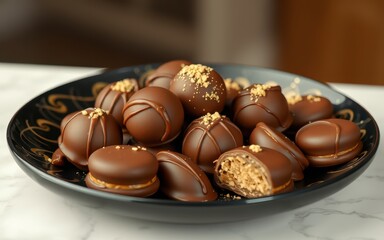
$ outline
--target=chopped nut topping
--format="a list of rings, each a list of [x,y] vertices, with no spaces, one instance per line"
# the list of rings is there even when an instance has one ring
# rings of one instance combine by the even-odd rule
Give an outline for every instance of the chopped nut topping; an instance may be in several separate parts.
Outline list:
[[[249,149],[253,152],[257,152],[255,153],[260,152],[262,151],[262,148],[258,145],[253,144],[249,146]]]
[[[236,83],[238,82],[232,80],[231,78],[226,78],[228,79],[224,79],[224,82],[227,89],[233,89],[238,91],[242,89],[241,88],[239,84],[240,83]]]
[[[216,112],[213,114],[208,113],[202,117],[202,121],[200,123],[205,125],[209,125],[210,124],[216,120],[221,118],[222,116],[217,112]]]
[[[321,98],[313,95],[308,95],[307,98],[308,101],[313,102],[317,102],[321,101]]]
[[[288,104],[293,105],[302,100],[302,99],[301,95],[294,93],[296,94],[291,94],[286,96],[286,97]]]
[[[107,114],[108,113],[104,110],[100,108],[95,108],[91,113],[90,111],[89,116],[88,118],[96,119],[97,118],[102,117],[102,116]]]
[[[209,78],[210,73],[213,69],[207,66],[206,66],[199,64],[192,64],[183,67],[178,74],[182,77],[189,77],[190,81],[190,82],[195,84],[199,87],[203,87],[206,88],[210,85]]]
[[[81,114],[85,116],[89,114],[88,113],[86,110],[82,110],[81,113]]]
[[[130,148],[134,151],[137,151],[140,150],[136,147],[135,147]]]
[[[263,97],[266,96],[266,90],[270,89],[271,87],[271,85],[263,84],[255,84],[250,90],[251,96],[251,100],[257,102],[259,98],[259,97]]]
[[[113,85],[111,87],[112,90],[123,92],[130,92],[134,90],[136,85],[136,80],[134,79],[124,79],[122,80],[117,82]]]
[[[218,95],[217,96],[217,92],[212,91],[211,93],[205,93],[205,95],[201,96],[206,100],[214,100],[218,102],[220,102],[220,99]]]

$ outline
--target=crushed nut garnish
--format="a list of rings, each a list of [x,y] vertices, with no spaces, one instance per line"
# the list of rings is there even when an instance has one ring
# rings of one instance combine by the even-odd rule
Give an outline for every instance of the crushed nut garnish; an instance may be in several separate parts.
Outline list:
[[[106,114],[108,113],[104,110],[100,108],[96,108],[91,112],[89,113],[89,117],[87,118],[89,118],[92,119],[90,118],[95,119],[101,117]]]
[[[249,149],[253,152],[257,152],[255,153],[260,152],[262,151],[262,148],[258,145],[253,144],[249,146]]]
[[[260,96],[261,97],[265,97],[266,95],[266,90],[270,89],[271,87],[271,85],[263,84],[255,84],[250,90],[251,96],[251,100],[257,102]]]
[[[190,65],[184,66],[178,74],[182,77],[189,77],[191,83],[193,83],[200,87],[202,87],[206,88],[210,85],[209,78],[210,73],[213,69],[207,66],[206,66],[199,64],[192,64]]]
[[[118,81],[113,85],[111,87],[112,90],[123,92],[130,92],[134,90],[136,85],[136,80],[134,79],[124,79],[120,81]]]
[[[321,101],[321,98],[317,96],[312,95],[308,95],[307,98],[308,101],[313,102],[317,102]]]
[[[302,100],[302,99],[301,95],[297,94],[292,94],[288,96],[286,96],[286,97],[288,104],[293,105]]]
[[[208,113],[202,117],[202,119],[201,124],[208,125],[212,123],[214,121],[221,118],[222,116],[217,112],[216,112],[213,114]]]
[[[226,78],[228,79],[224,79],[224,82],[227,89],[233,89],[238,91],[242,89],[241,88],[238,82],[232,80],[231,78]]]

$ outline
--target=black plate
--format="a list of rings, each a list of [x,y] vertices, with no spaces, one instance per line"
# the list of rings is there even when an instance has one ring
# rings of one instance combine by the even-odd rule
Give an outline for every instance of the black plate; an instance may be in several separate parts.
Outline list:
[[[358,177],[370,164],[378,147],[379,139],[379,129],[373,117],[361,106],[349,98],[331,88],[325,84],[301,77],[299,82],[296,75],[269,69],[247,66],[209,64],[225,78],[232,78],[243,77],[252,82],[262,83],[272,81],[281,85],[285,92],[290,91],[299,91],[300,93],[319,92],[331,100],[338,117],[346,118],[358,124],[363,134],[363,149],[360,155],[346,164],[331,168],[321,169],[310,169],[305,172],[305,180],[296,183],[293,192],[253,199],[246,199],[234,200],[223,198],[213,202],[199,203],[189,203],[165,199],[159,197],[145,198],[131,197],[102,192],[86,188],[83,180],[85,174],[70,166],[61,168],[52,166],[48,160],[52,153],[57,147],[57,139],[60,133],[59,126],[61,119],[67,114],[93,105],[97,93],[106,83],[120,80],[128,77],[143,80],[147,72],[159,66],[155,64],[122,68],[72,82],[50,90],[33,99],[23,106],[14,116],[9,123],[7,131],[7,139],[10,150],[18,165],[32,178],[46,188],[67,198],[71,198],[82,204],[131,217],[156,221],[186,223],[207,223],[239,220],[260,217],[281,212],[314,202],[338,191]]]

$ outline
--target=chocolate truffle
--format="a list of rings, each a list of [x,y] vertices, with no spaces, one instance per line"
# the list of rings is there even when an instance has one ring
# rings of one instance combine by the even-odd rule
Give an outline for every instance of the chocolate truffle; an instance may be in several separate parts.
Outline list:
[[[277,151],[257,145],[250,145],[237,148],[223,153],[217,160],[215,169],[214,178],[217,184],[221,187],[229,190],[241,196],[248,198],[253,198],[271,195],[284,192],[293,191],[293,182],[291,178],[292,174],[292,167],[290,161],[282,154]]]
[[[291,128],[298,130],[301,127],[311,122],[318,120],[324,119],[331,118],[333,114],[333,106],[331,102],[326,98],[322,96],[306,95],[301,96],[296,94],[295,96],[291,96],[287,98],[289,109],[293,115],[293,122]]]
[[[192,63],[186,60],[175,60],[164,63],[157,68],[154,72],[150,74],[146,80],[145,85],[146,86],[155,86],[162,87],[168,89],[169,89],[170,86],[170,82],[181,69],[185,66],[190,64]]]
[[[250,144],[260,145],[261,147],[265,147],[273,149],[281,153],[291,161],[292,166],[293,170],[292,179],[295,180],[302,180],[304,177],[303,170],[310,164],[300,149],[296,146],[297,145],[293,142],[283,134],[275,129],[270,127],[264,123],[260,121],[252,132],[249,139]]]
[[[208,178],[202,170],[198,167],[196,163],[192,161],[186,156],[176,152],[168,151],[160,151],[156,156],[158,160],[159,164],[158,176],[161,183],[160,189],[167,197],[181,201],[196,202],[202,202],[217,200],[217,194],[213,188]]]
[[[70,115],[72,116],[70,118],[65,120],[62,127],[58,145],[60,149],[64,154],[69,162],[73,164],[81,170],[88,170],[88,157],[97,149],[111,145],[120,144],[122,143],[122,131],[119,125],[113,116],[108,114],[103,110],[99,108],[88,108]]]
[[[332,119],[328,119],[316,121],[306,125],[299,129],[296,135],[295,141],[297,145],[303,152],[306,156],[311,166],[318,167],[326,167],[341,164],[350,161],[361,152],[362,148],[361,136],[359,127],[353,122],[343,119],[338,119],[334,118]]]
[[[188,156],[202,168],[206,173],[213,173],[214,169],[214,161],[224,152],[243,145],[243,137],[239,128],[226,117],[221,115],[217,112],[213,114],[209,113],[191,122],[186,130],[182,145],[182,153]]]
[[[224,82],[221,76],[216,71],[209,67],[199,64],[191,64],[182,68],[181,70],[170,83],[170,89],[174,94],[178,96],[182,103],[185,111],[190,117],[199,117],[207,113],[221,112],[225,106],[226,98],[226,90]]]
[[[254,84],[241,91],[237,97],[233,100],[232,109],[232,121],[242,130],[244,135],[248,136],[255,127],[258,122],[263,122],[281,132],[288,128],[291,124],[293,120],[292,114],[289,111],[287,101],[281,91],[281,87],[277,85],[259,84]]]
[[[108,85],[102,89],[96,98],[95,105],[96,108],[102,108],[110,114],[115,117],[115,118],[122,127],[123,125],[123,121],[122,110],[125,104],[133,94],[134,92],[138,91],[138,82],[134,79],[125,79],[120,81],[115,82]]]
[[[226,78],[228,79],[224,79],[224,81],[226,88],[227,95],[226,98],[226,107],[230,108],[234,99],[235,99],[241,90],[243,90],[243,87],[237,82],[230,78]]]
[[[184,119],[184,111],[181,102],[173,93],[166,89],[159,87],[146,87],[134,93],[125,105],[123,109],[123,122],[130,135],[138,142],[146,146],[158,146],[170,142],[178,136],[182,127]]]
[[[89,172],[86,177],[85,181],[87,186],[90,188],[102,191],[125,195],[141,197],[146,197],[152,195],[157,192],[160,184],[157,177],[158,165],[157,158],[143,147],[136,147],[128,145],[116,145],[99,149],[92,153],[89,159]]]

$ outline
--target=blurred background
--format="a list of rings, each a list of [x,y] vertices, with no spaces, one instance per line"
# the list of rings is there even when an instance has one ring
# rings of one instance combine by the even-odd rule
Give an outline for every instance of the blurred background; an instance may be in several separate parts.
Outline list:
[[[162,62],[174,59],[188,59],[194,62],[238,63],[269,67],[291,72],[327,82],[363,83],[368,84],[384,84],[384,0],[285,0],[281,1],[263,0],[183,0],[23,0],[0,0],[0,62],[25,63],[99,67],[115,68],[131,65],[154,62]]]

